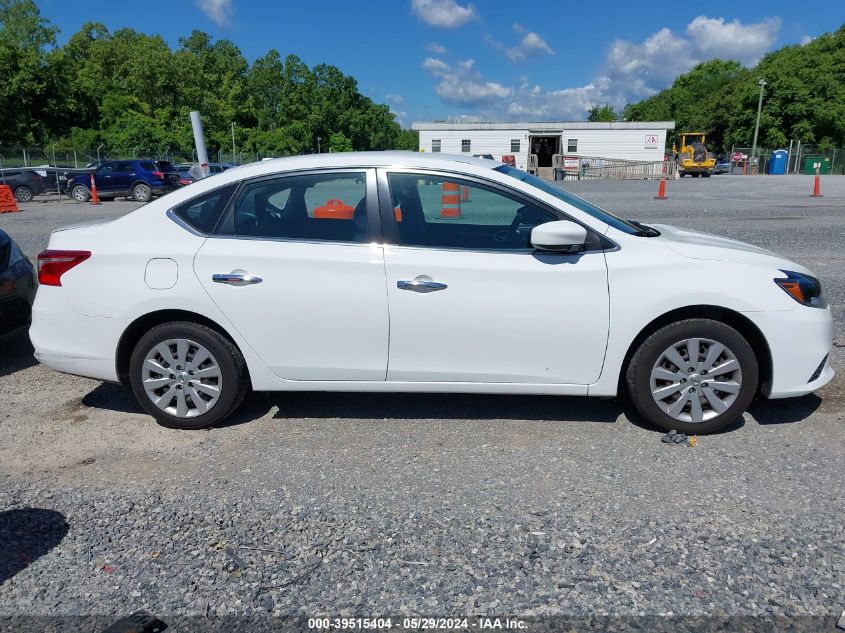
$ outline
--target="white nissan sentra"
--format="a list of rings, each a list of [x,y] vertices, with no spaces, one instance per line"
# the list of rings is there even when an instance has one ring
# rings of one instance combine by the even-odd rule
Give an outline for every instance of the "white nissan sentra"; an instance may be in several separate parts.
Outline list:
[[[613,396],[626,389],[639,412],[656,426],[691,433],[713,432],[736,420],[755,397],[784,398],[810,393],[831,380],[832,317],[817,280],[808,269],[759,247],[694,231],[622,219],[529,174],[494,161],[455,156],[390,152],[329,154],[273,160],[231,169],[162,197],[117,220],[57,230],[38,259],[40,280],[30,333],[37,359],[55,370],[130,385],[141,406],[166,427],[196,429],[222,421],[239,406],[247,390],[284,391],[452,392]]]

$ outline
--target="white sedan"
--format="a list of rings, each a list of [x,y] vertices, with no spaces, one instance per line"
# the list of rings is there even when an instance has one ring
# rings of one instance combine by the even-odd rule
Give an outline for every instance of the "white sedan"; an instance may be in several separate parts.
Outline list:
[[[663,225],[647,226],[615,216],[551,184],[509,166],[470,157],[390,152],[329,154],[273,160],[235,168],[180,189],[115,220],[58,230],[39,257],[39,280],[30,334],[38,361],[60,371],[130,385],[142,407],[166,427],[196,429],[222,421],[239,406],[247,390],[284,391],[452,392],[613,396],[626,389],[639,412],[656,426],[691,433],[713,432],[738,419],[754,397],[783,398],[811,393],[831,380],[832,317],[817,280],[808,269],[761,248],[707,234]]]

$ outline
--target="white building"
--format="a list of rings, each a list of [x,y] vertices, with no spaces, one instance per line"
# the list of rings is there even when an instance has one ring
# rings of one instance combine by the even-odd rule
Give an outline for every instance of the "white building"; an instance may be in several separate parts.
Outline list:
[[[419,150],[423,152],[464,153],[472,155],[491,154],[497,161],[508,155],[514,156],[518,168],[527,169],[529,154],[536,154],[538,168],[551,168],[553,154],[645,161],[662,161],[666,151],[666,134],[676,126],[673,121],[655,122],[415,122],[411,128],[419,132]]]

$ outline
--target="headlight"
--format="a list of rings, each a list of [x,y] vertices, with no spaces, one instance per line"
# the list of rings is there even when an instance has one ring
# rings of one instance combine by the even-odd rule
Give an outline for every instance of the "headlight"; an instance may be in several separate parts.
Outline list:
[[[775,278],[774,282],[796,301],[806,306],[822,308],[826,308],[828,304],[823,295],[821,285],[818,279],[811,276],[795,272],[781,270],[788,277],[784,278]]]

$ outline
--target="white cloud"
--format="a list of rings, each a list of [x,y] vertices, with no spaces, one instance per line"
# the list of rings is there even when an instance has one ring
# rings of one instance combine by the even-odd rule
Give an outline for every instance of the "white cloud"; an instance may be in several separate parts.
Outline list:
[[[435,42],[430,42],[432,43],[427,44],[425,48],[427,51],[437,55],[446,55],[447,51],[446,47],[440,44]]]
[[[384,98],[388,101],[397,105],[401,105],[404,104],[405,100],[403,96],[398,94],[387,94]]]
[[[496,40],[491,35],[485,35],[483,39],[490,45],[504,54],[513,62],[521,62],[530,56],[545,53],[553,56],[555,52],[542,37],[535,32],[526,30],[523,26],[518,23],[513,23],[513,30],[517,33],[523,36],[519,44],[509,47],[502,43]]]
[[[545,53],[551,55],[555,54],[554,50],[550,47],[544,39],[535,32],[532,31],[525,34],[520,44],[507,50],[506,55],[513,61],[518,62],[535,53]]]
[[[458,62],[453,66],[439,59],[428,57],[421,66],[439,81],[434,88],[436,92],[444,102],[454,105],[474,107],[482,106],[496,102],[508,97],[513,93],[512,89],[495,82],[485,81],[474,67],[474,60],[470,59]]]
[[[230,22],[230,16],[232,9],[232,0],[195,0],[195,4],[214,22],[220,26],[227,26]]]
[[[458,27],[478,18],[475,6],[471,4],[464,6],[458,4],[456,0],[411,0],[411,8],[420,20],[431,26],[450,29]]]
[[[485,78],[473,67],[472,60],[453,67],[440,59],[428,58],[423,66],[439,81],[434,88],[442,100],[450,105],[467,107],[486,119],[584,119],[590,107],[596,104],[609,104],[619,111],[627,103],[646,98],[669,86],[679,74],[689,71],[696,64],[714,57],[738,60],[748,65],[755,63],[774,43],[781,25],[780,18],[768,18],[757,23],[743,24],[737,21],[726,23],[724,19],[699,16],[690,22],[684,33],[679,35],[667,28],[662,28],[640,42],[617,40],[608,49],[603,67],[593,80],[582,86],[558,88],[532,84],[525,78],[516,87],[508,87]],[[531,33],[518,24],[513,24],[514,32],[525,34],[518,48],[550,54],[543,46],[548,46],[542,39],[525,41]],[[507,54],[512,50],[488,37],[487,41]]]
[[[809,35],[805,35],[801,38],[800,43],[803,47],[804,46],[810,43],[816,39],[815,37]]]
[[[687,35],[696,47],[696,53],[705,60],[714,57],[740,60],[744,65],[752,66],[756,64],[762,55],[774,43],[782,23],[779,17],[768,18],[758,23],[745,25],[736,20],[726,23],[724,18],[709,18],[703,15],[695,18],[687,27]]]

